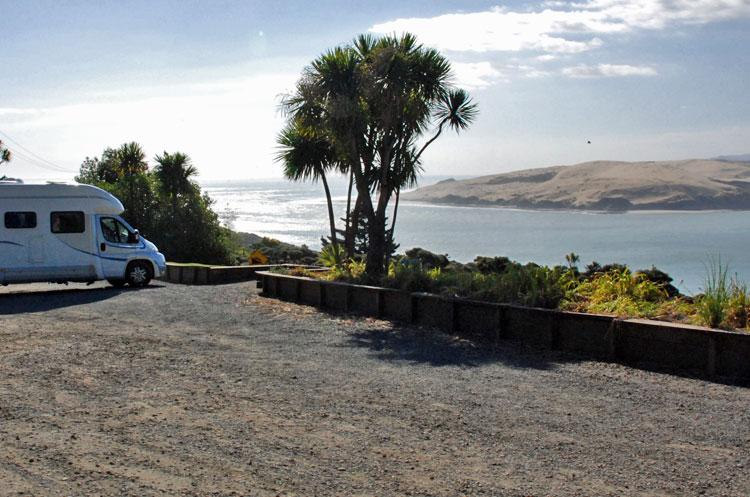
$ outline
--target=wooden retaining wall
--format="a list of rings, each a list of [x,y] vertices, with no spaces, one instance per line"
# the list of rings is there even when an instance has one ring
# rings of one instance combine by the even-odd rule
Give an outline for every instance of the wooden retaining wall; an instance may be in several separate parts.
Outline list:
[[[257,276],[262,285],[264,296],[341,311],[432,327],[485,342],[507,339],[516,339],[544,348],[566,351],[607,361],[650,366],[671,370],[694,371],[709,377],[720,376],[750,380],[750,333],[725,331],[673,323],[635,319],[621,319],[604,315],[587,314],[449,298],[427,293],[411,293],[390,289],[319,280],[258,271]]]
[[[234,283],[244,281],[257,280],[256,273],[260,271],[267,271],[273,268],[280,267],[300,267],[299,265],[293,264],[265,265],[237,266],[207,266],[187,265],[167,263],[167,272],[159,279],[173,283],[193,285],[209,285],[230,283]]]

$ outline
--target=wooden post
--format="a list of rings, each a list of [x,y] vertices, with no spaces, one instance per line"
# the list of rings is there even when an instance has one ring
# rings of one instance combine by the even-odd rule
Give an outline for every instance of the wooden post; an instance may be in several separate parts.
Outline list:
[[[379,289],[376,292],[376,305],[377,313],[376,318],[381,319],[384,313],[384,304],[383,291]]]
[[[716,376],[716,361],[717,349],[716,338],[712,336],[708,336],[706,370],[706,374],[710,377]]]
[[[612,361],[616,360],[617,356],[617,341],[619,336],[621,320],[617,318],[613,318],[610,325],[606,338],[607,342],[607,358]]]
[[[457,322],[456,303],[455,299],[450,299],[449,306],[449,331],[454,334],[458,328]]]
[[[417,320],[417,311],[418,311],[417,307],[418,303],[417,302],[417,298],[415,294],[411,292],[410,297],[410,323],[414,324]]]
[[[560,350],[560,340],[559,323],[559,319],[554,319],[558,317],[555,312],[550,312],[549,315],[550,322],[549,326],[550,326],[551,339],[550,348],[553,350]]]
[[[507,324],[505,308],[499,304],[497,307],[497,318],[496,325],[495,342],[499,342],[503,338],[507,337],[507,329],[506,331]]]
[[[320,282],[318,288],[319,286],[319,307],[324,308],[327,306],[326,301],[326,286],[324,283]]]

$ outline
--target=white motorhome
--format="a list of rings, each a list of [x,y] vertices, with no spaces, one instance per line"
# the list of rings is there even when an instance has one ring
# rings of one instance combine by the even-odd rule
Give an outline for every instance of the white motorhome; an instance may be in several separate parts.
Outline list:
[[[145,286],[155,277],[162,275],[166,269],[165,259],[154,244],[147,241],[119,215],[124,209],[120,201],[108,192],[94,186],[71,183],[23,184],[19,181],[0,181],[0,284],[39,282],[91,282],[105,279],[118,288],[127,283],[131,286]]]

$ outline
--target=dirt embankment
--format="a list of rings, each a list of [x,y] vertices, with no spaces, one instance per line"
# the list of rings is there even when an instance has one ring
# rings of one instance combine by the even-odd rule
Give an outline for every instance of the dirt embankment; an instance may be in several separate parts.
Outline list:
[[[711,495],[741,496],[750,494],[750,390],[524,349],[508,342],[492,352],[447,335],[370,320],[351,319],[259,297],[253,284],[193,287],[160,284],[138,291],[121,291],[98,286],[50,293],[46,285],[21,294],[0,293],[0,495],[129,495],[376,496]]]

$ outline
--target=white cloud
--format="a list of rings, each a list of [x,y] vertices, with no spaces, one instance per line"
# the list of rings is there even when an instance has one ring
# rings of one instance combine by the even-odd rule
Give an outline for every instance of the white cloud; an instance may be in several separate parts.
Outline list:
[[[83,102],[42,108],[0,108],[4,131],[37,154],[67,169],[76,170],[84,156],[99,155],[105,147],[133,140],[142,144],[149,157],[162,152],[180,150],[190,155],[204,179],[217,178],[279,176],[279,170],[273,163],[276,134],[283,124],[277,109],[278,94],[292,88],[299,74],[278,73],[200,83],[193,83],[114,91],[107,100],[96,94]],[[48,173],[19,158],[4,166],[5,174],[18,177],[39,177]]]
[[[582,3],[570,3],[571,7],[601,13],[614,20],[619,19],[625,24],[633,28],[660,29],[671,23],[699,24],[746,17],[750,16],[750,2],[745,0],[590,0]]]
[[[469,63],[453,62],[452,66],[457,86],[467,89],[479,89],[487,87],[503,79],[502,73],[496,69],[488,62],[483,62]]]
[[[447,14],[431,18],[418,18],[398,19],[373,26],[370,31],[377,33],[408,32],[414,33],[425,44],[449,51],[470,51],[475,52],[537,50],[549,52],[572,53],[582,52],[601,45],[601,40],[595,37],[585,40],[573,40],[554,34],[560,12],[548,10],[532,13],[511,12],[497,7],[489,11],[472,13]]]
[[[561,72],[565,76],[573,78],[587,78],[610,77],[635,76],[654,76],[658,74],[654,68],[647,66],[637,66],[627,65],[607,64],[589,65],[581,64],[579,65],[563,68]]]
[[[604,43],[599,36],[631,32],[638,29],[661,29],[671,24],[698,24],[750,16],[750,0],[589,0],[581,3],[554,1],[542,3],[537,11],[512,11],[499,7],[480,12],[447,14],[429,18],[401,18],[374,25],[369,31],[376,33],[412,32],[424,43],[447,51],[472,52],[533,50],[549,53],[580,53],[600,46]]]
[[[504,64],[499,68],[487,61],[470,63],[456,62],[452,62],[455,77],[453,82],[458,86],[470,90],[474,90],[483,89],[501,82],[508,82],[512,77],[533,78],[547,77],[553,74],[552,72],[540,69],[532,65],[515,63],[509,64]]]

